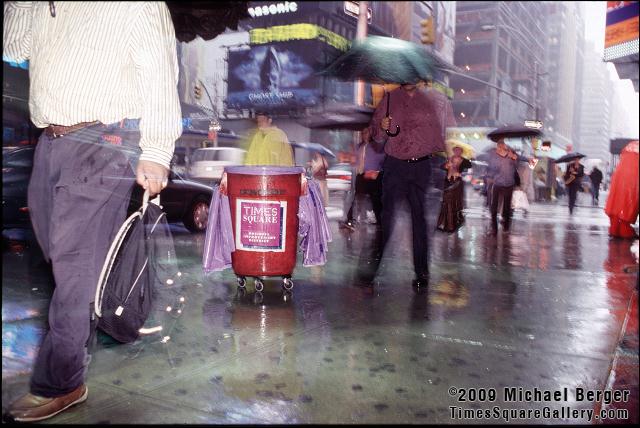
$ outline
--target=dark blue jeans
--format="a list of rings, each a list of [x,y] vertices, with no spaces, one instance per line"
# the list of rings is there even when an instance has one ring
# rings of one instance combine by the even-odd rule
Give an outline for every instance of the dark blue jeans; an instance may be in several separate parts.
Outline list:
[[[94,300],[98,277],[112,239],[125,218],[131,191],[135,182],[134,165],[139,154],[139,131],[98,124],[53,140],[43,133],[36,148],[33,170],[28,191],[28,201],[33,229],[44,256],[52,264],[55,286],[48,313],[49,329],[40,347],[33,371],[30,388],[33,394],[46,397],[55,397],[71,392],[84,382],[90,357],[87,351],[87,344],[90,333],[91,304]]]

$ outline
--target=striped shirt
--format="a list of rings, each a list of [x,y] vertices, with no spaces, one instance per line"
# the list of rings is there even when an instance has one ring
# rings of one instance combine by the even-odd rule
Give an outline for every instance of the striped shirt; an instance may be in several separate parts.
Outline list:
[[[38,127],[43,128],[51,124],[68,126],[83,122],[99,121],[106,124],[118,122],[125,118],[140,119],[140,159],[152,161],[169,167],[176,140],[182,133],[181,112],[177,89],[178,67],[175,33],[169,10],[164,2],[55,2],[56,17],[51,16],[49,2],[4,2],[3,59],[19,62],[29,60],[30,86],[29,105],[32,122]]]

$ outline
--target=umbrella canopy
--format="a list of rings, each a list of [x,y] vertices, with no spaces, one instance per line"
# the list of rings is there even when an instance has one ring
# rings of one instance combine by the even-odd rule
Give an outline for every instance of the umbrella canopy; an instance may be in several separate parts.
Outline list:
[[[431,80],[437,70],[444,71],[454,66],[449,66],[440,58],[432,54],[419,45],[399,39],[377,36],[370,36],[363,40],[355,41],[350,49],[321,71],[321,75],[336,77],[343,80],[354,80],[361,79],[368,82],[381,84],[388,83],[415,83],[420,80]]]
[[[475,150],[470,144],[464,143],[458,140],[452,139],[448,139],[445,143],[446,147],[447,155],[452,157],[453,153],[453,149],[456,147],[460,147],[462,150],[462,157],[467,159],[471,159],[475,158]]]
[[[239,21],[250,17],[248,10],[248,1],[196,1],[192,2],[172,1],[166,1],[171,15],[175,30],[177,40],[181,42],[189,42],[193,40],[198,36],[205,40],[210,40],[224,32],[226,28],[237,30]]]
[[[374,110],[370,107],[342,104],[338,104],[328,107],[323,111],[317,113],[313,113],[309,116],[299,120],[299,123],[306,127],[313,129],[337,129],[358,131],[364,129],[369,125]]]
[[[587,156],[577,152],[572,152],[574,153],[569,153],[555,160],[555,163],[559,163],[570,162],[574,160],[575,159],[579,159]]]
[[[515,138],[519,137],[540,136],[543,134],[540,130],[524,126],[524,125],[511,124],[498,128],[491,132],[487,134],[487,137],[493,141],[496,142],[503,138]]]
[[[300,148],[311,151],[319,152],[320,154],[334,158],[336,157],[334,153],[330,150],[322,145],[317,143],[305,142],[291,142],[292,147]]]

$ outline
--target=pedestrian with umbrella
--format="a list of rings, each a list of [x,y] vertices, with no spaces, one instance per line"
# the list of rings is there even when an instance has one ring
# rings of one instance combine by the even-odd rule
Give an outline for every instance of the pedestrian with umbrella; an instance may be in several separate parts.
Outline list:
[[[511,206],[513,192],[516,185],[517,161],[528,161],[528,159],[519,155],[512,149],[506,145],[504,138],[499,138],[496,149],[489,153],[487,172],[487,179],[492,183],[490,191],[491,234],[496,236],[498,227],[497,219],[497,215],[500,204],[502,204],[502,223],[504,232],[509,232],[511,224],[512,213]]]
[[[452,154],[448,158],[441,168],[447,171],[444,181],[443,195],[440,212],[437,223],[437,229],[447,232],[455,232],[464,222],[463,207],[464,209],[464,184],[462,180],[462,172],[466,169],[471,168],[472,164],[468,158],[472,156],[472,152],[467,148],[467,158],[464,155],[465,144],[453,140],[447,140],[447,148],[451,150]]]
[[[586,156],[578,152],[565,155],[556,160],[556,163],[570,162],[563,177],[565,186],[568,188],[569,200],[568,207],[569,205],[569,213],[573,214],[577,197],[577,193],[581,186],[582,178],[584,175],[584,167],[580,162],[581,157],[582,158]]]
[[[383,166],[384,174],[382,180],[382,228],[381,245],[374,246],[373,263],[361,263],[367,270],[360,272],[359,282],[369,284],[373,281],[384,249],[391,236],[392,227],[400,206],[405,200],[409,203],[412,221],[413,260],[415,276],[412,284],[417,291],[422,292],[426,289],[429,279],[429,240],[427,212],[427,195],[431,185],[431,159],[435,153],[445,151],[445,127],[456,126],[452,108],[446,96],[432,88],[419,88],[418,84],[432,80],[437,69],[445,70],[447,66],[418,45],[393,38],[371,36],[363,41],[355,42],[352,47],[324,70],[323,74],[350,80],[360,79],[373,83],[399,83],[401,87],[386,93],[374,112],[369,128],[372,140],[379,144],[383,144],[386,155]]]
[[[592,202],[593,206],[598,206],[599,202],[599,191],[601,183],[603,179],[603,175],[601,171],[595,166],[594,166],[589,176],[592,184]]]
[[[512,212],[511,204],[514,187],[519,184],[520,179],[517,170],[517,162],[530,160],[526,157],[518,155],[513,149],[507,146],[505,142],[505,138],[521,138],[538,136],[542,133],[536,129],[514,124],[498,128],[488,134],[488,138],[497,143],[496,149],[488,152],[486,179],[489,185],[487,196],[491,213],[491,235],[497,235],[497,218],[498,208],[502,203],[502,222],[504,231],[508,232],[511,224]]]

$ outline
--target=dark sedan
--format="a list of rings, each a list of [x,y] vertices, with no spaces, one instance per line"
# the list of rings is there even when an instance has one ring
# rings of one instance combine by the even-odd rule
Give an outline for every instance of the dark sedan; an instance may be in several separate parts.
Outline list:
[[[27,188],[33,164],[34,145],[20,147],[8,147],[3,149],[3,229],[31,227],[27,205]],[[190,232],[202,232],[206,230],[208,218],[208,210],[212,195],[212,188],[197,182],[185,179],[178,174],[172,172],[168,186],[160,193],[160,202],[169,222],[181,222]],[[142,187],[135,185],[130,206],[130,212],[140,207],[142,196]]]
[[[12,228],[30,227],[30,222],[27,204],[27,188],[33,164],[34,146],[22,146],[18,147],[3,147],[2,171],[3,183],[2,193],[3,209],[3,229]]]
[[[189,231],[196,233],[205,231],[207,226],[209,206],[212,198],[212,187],[193,181],[184,178],[178,174],[172,172],[170,178],[168,186],[160,193],[160,203],[167,216],[167,222],[174,223],[182,222]],[[143,190],[140,186],[136,185],[133,192],[129,208],[129,212],[133,212],[140,207],[142,200]]]

